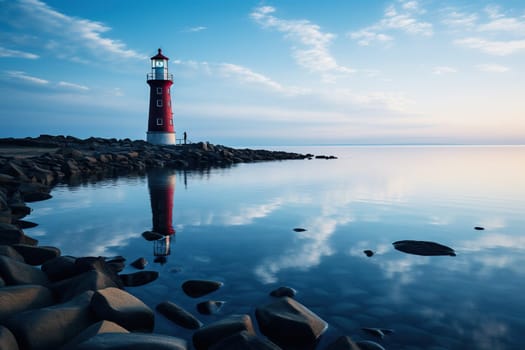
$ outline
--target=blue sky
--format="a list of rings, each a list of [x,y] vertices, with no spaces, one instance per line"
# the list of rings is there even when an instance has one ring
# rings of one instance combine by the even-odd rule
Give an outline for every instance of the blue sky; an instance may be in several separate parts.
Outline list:
[[[42,133],[71,135],[83,138],[91,136],[144,139],[147,126],[149,59],[160,46],[170,59],[170,72],[174,74],[172,97],[175,127],[179,137],[185,130],[192,141],[206,140],[216,144],[243,145],[410,143],[525,144],[525,3],[521,1],[433,1],[429,0],[353,1],[334,0],[314,1],[186,0],[132,1],[0,0],[0,137],[37,136]]]

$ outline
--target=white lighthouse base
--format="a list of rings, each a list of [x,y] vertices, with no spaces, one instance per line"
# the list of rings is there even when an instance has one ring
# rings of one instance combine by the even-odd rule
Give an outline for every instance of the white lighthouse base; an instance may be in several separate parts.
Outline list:
[[[154,132],[150,131],[148,132],[147,133],[147,142],[158,145],[175,145],[176,143],[176,137],[175,132]]]

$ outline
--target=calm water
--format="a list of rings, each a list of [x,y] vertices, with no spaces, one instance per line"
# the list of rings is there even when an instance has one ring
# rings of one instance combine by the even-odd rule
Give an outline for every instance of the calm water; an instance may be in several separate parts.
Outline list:
[[[337,155],[338,160],[308,160],[247,164],[204,172],[155,172],[146,177],[123,178],[78,186],[61,185],[55,189],[51,200],[32,204],[34,211],[28,219],[41,224],[27,233],[40,239],[40,244],[58,246],[65,255],[124,255],[130,262],[142,256],[149,261],[148,269],[159,270],[160,278],[149,285],[127,289],[153,307],[163,300],[171,300],[197,315],[195,302],[210,299],[227,301],[219,315],[199,317],[205,324],[236,312],[253,314],[255,306],[270,302],[269,291],[285,284],[298,290],[297,300],[307,306],[331,325],[318,348],[342,334],[358,339],[375,339],[361,331],[361,327],[392,328],[395,333],[377,341],[388,349],[521,349],[525,343],[525,300],[522,295],[525,288],[525,147],[326,147],[291,149],[303,153]],[[409,255],[393,249],[392,242],[405,239],[431,240],[456,249],[457,256],[430,257]],[[209,296],[195,300],[184,295],[179,285],[187,279],[213,279],[223,281],[224,287]],[[158,316],[155,331],[190,339],[191,333]],[[169,242],[147,242],[140,236],[143,231],[176,229]],[[362,252],[370,248],[376,254],[369,258]],[[294,227],[306,228],[305,232],[293,232]],[[484,226],[484,231],[473,230],[474,226]]]

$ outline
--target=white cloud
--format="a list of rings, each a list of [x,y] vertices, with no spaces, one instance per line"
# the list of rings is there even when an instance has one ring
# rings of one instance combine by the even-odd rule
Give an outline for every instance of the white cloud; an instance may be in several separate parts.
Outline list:
[[[478,19],[478,15],[474,13],[464,13],[453,11],[447,15],[448,16],[441,21],[446,25],[452,27],[468,28],[472,28],[475,26]]]
[[[523,35],[525,32],[525,19],[512,18],[502,17],[501,18],[497,18],[489,22],[479,26],[479,31],[491,31],[512,32]]]
[[[207,27],[203,26],[198,26],[194,27],[191,27],[186,29],[185,32],[199,32],[207,29]]]
[[[455,68],[447,66],[438,66],[433,68],[433,74],[440,75],[450,73],[455,73],[458,71]]]
[[[26,74],[25,72],[21,71],[6,71],[6,75],[11,79],[15,79],[34,84],[39,85],[45,85],[49,83],[49,81],[47,80],[32,76]]]
[[[261,74],[255,72],[245,67],[239,65],[228,63],[224,63],[219,66],[222,74],[227,77],[233,77],[237,79],[243,83],[250,83],[262,85],[274,90],[279,91],[283,91],[284,89],[282,85],[267,77]]]
[[[368,46],[375,41],[380,42],[388,42],[393,40],[393,37],[388,35],[371,31],[372,30],[363,29],[358,31],[350,33],[349,34],[352,39],[357,40],[358,44],[362,46]]]
[[[509,71],[510,69],[511,68],[502,65],[496,64],[480,64],[475,67],[481,71],[487,72],[498,73],[504,73]]]
[[[339,65],[329,51],[329,47],[336,36],[331,33],[323,32],[319,26],[307,20],[288,20],[279,18],[274,16],[275,8],[268,6],[263,6],[255,9],[249,16],[263,27],[275,29],[285,34],[285,37],[290,39],[296,42],[303,47],[293,47],[293,57],[299,65],[313,72],[324,74],[344,73],[345,74],[355,72],[351,68]]]
[[[471,37],[469,38],[459,39],[454,41],[455,44],[461,46],[473,49],[477,49],[488,54],[500,56],[504,56],[516,53],[525,50],[525,40],[494,41],[488,40],[482,38],[476,37]]]
[[[28,59],[38,59],[39,57],[38,55],[31,53],[21,51],[17,50],[9,49],[2,47],[0,47],[0,57],[14,57]]]
[[[90,89],[86,86],[68,82],[62,81],[61,81],[56,84],[60,87],[71,89],[86,91]]]

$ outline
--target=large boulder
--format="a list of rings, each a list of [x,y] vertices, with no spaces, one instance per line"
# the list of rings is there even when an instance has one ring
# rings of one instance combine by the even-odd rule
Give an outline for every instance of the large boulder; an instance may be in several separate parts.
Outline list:
[[[89,307],[93,292],[89,291],[78,296],[69,302],[49,307],[26,311],[13,316],[4,323],[14,335],[21,349],[28,350],[39,350],[58,349],[96,321],[96,320]]]
[[[60,256],[53,259],[49,260],[42,264],[41,268],[46,274],[51,281],[59,281],[65,279],[70,278],[76,275],[77,273],[75,265],[76,258],[71,256]]]
[[[197,318],[187,311],[181,307],[172,302],[168,301],[164,301],[156,306],[156,310],[168,319],[178,325],[184,328],[191,329],[196,329],[201,328],[202,324]]]
[[[4,280],[7,285],[32,284],[44,285],[48,284],[47,275],[39,269],[11,258],[4,256],[0,256],[0,277]]]
[[[197,298],[208,294],[220,288],[224,283],[216,281],[200,280],[188,280],[182,284],[182,288],[185,293],[190,297]]]
[[[231,315],[231,316],[203,327],[198,330],[193,334],[192,340],[196,350],[203,350],[208,349],[213,345],[230,336],[239,332],[245,331],[251,335],[255,335],[255,333],[251,319],[249,315]]]
[[[256,317],[262,333],[274,342],[280,346],[306,348],[312,347],[327,328],[327,323],[318,316],[303,305],[293,299],[287,297],[283,297],[277,301],[267,305],[256,308]]]
[[[14,225],[7,223],[0,223],[0,244],[10,245],[19,243],[32,245],[36,245],[38,241],[35,240],[25,235],[23,231],[18,227]]]
[[[11,350],[18,350],[19,348],[16,339],[9,329],[1,325],[0,326],[0,349]]]
[[[80,273],[94,270],[102,273],[112,280],[119,288],[123,288],[124,286],[114,267],[112,267],[106,259],[102,257],[83,257],[75,259],[75,268],[77,273]]]
[[[91,302],[91,308],[99,318],[115,322],[129,331],[144,332],[152,332],[154,327],[154,312],[140,300],[123,290],[111,287],[99,290],[95,294]]]
[[[101,272],[95,270],[91,270],[75,276],[71,278],[59,281],[52,284],[50,286],[54,292],[61,301],[66,301],[86,291],[95,291],[111,287],[119,288],[112,278]]]
[[[24,244],[13,244],[12,246],[17,252],[23,256],[26,263],[32,265],[41,265],[47,261],[57,257],[61,255],[60,249],[55,247],[45,246],[35,246]]]
[[[213,345],[208,349],[213,350],[280,350],[281,348],[275,344],[268,340],[263,338],[258,337],[245,331],[243,331],[232,335],[220,341],[216,344]]]
[[[18,261],[24,263],[25,261],[22,255],[15,250],[14,248],[9,245],[0,245],[0,255],[2,256],[6,256]]]
[[[141,333],[103,333],[95,336],[82,343],[77,345],[72,349],[77,350],[152,350],[185,350],[187,349],[185,340],[165,335]]]
[[[105,333],[129,333],[129,331],[115,323],[110,321],[103,320],[93,324],[84,330],[65,345],[61,350],[74,350],[78,344],[84,342],[97,335]]]
[[[38,285],[20,285],[18,286],[8,286],[0,289],[0,324],[10,317],[20,312],[32,309],[44,307],[52,305],[54,302],[53,294],[48,288]]]

